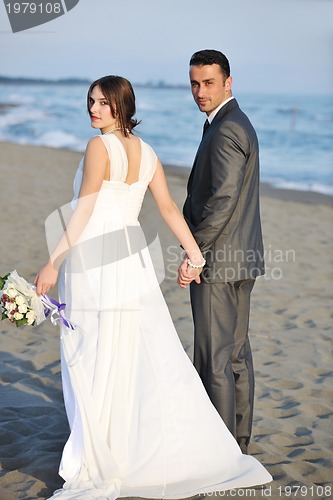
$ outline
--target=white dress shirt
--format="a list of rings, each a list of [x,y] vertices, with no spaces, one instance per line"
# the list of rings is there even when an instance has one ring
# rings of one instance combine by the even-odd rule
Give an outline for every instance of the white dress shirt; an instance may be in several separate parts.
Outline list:
[[[235,98],[232,95],[231,97],[222,102],[207,118],[209,122],[209,124],[211,124],[214,118],[221,108],[230,101]]]

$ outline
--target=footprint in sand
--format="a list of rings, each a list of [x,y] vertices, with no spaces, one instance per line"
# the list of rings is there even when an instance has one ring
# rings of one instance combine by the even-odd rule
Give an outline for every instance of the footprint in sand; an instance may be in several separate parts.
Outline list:
[[[276,379],[271,381],[270,386],[274,388],[277,388],[283,390],[298,390],[303,388],[304,387],[303,383],[292,380],[282,379]]]

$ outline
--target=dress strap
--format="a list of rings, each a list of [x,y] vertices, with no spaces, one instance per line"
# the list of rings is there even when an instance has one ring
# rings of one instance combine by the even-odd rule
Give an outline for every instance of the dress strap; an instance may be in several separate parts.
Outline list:
[[[110,163],[110,180],[119,181],[124,182],[126,178],[127,174],[128,166],[128,160],[124,149],[122,144],[116,136],[112,134],[107,134],[99,136],[103,142],[107,151]]]

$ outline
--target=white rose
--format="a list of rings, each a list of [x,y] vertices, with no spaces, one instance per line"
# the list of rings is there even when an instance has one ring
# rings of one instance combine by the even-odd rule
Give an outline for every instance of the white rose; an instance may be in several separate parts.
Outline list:
[[[25,304],[25,300],[21,295],[17,295],[19,296],[16,296],[15,301],[17,305],[21,305]]]
[[[16,304],[11,302],[6,302],[5,305],[5,309],[9,312],[15,309],[16,309]]]
[[[26,318],[29,325],[30,325],[35,321],[36,317],[33,311],[29,311],[26,315]]]
[[[6,295],[7,294],[10,298],[15,298],[18,294],[17,290],[13,288],[9,288],[8,287]]]
[[[26,304],[21,304],[23,305],[19,305],[18,308],[19,313],[21,313],[25,314],[27,312],[28,308]]]
[[[23,314],[22,314],[18,312],[17,311],[14,315],[14,319],[17,320],[19,320],[23,318]]]

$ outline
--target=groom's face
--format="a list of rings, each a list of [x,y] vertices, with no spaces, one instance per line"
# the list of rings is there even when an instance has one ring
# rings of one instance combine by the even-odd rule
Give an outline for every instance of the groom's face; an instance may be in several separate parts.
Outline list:
[[[190,68],[190,77],[192,93],[194,99],[200,110],[208,115],[217,108],[220,104],[231,96],[231,85],[232,81],[231,77],[227,78],[223,74],[219,65],[217,64],[210,64],[212,65],[192,66]]]

